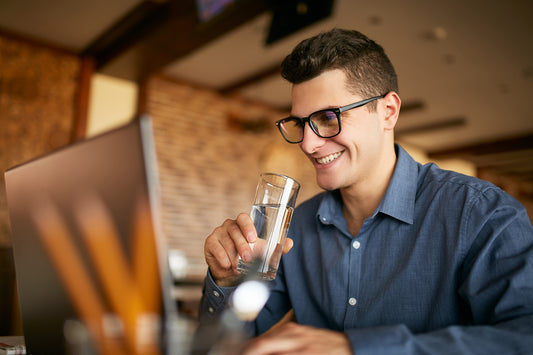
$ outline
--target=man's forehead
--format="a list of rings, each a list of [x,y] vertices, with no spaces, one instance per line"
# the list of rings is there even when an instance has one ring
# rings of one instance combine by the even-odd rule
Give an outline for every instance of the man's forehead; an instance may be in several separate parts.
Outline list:
[[[359,94],[354,93],[354,89],[347,86],[347,78],[344,71],[337,69],[325,72],[318,76],[305,82],[293,85],[291,89],[292,104],[291,115],[300,117],[304,117],[316,111],[330,108],[334,108],[346,105],[361,99]]]

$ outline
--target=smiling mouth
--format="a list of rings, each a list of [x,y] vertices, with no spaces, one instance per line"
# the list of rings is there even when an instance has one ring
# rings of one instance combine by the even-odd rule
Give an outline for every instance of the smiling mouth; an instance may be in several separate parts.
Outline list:
[[[333,161],[339,157],[342,153],[343,152],[337,152],[324,157],[315,159],[315,161],[319,164],[327,164]]]

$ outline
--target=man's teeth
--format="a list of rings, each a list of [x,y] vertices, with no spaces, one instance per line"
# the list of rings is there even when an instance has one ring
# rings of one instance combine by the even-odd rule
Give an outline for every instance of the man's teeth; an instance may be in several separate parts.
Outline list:
[[[320,164],[325,164],[329,163],[337,158],[341,155],[341,152],[337,152],[329,155],[328,156],[316,159],[316,161]]]

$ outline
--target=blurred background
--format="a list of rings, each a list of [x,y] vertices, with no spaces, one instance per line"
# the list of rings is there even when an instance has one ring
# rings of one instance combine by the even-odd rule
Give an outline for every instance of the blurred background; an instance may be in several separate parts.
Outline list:
[[[318,192],[312,167],[307,165],[297,146],[285,144],[272,123],[290,112],[290,86],[279,77],[280,62],[300,40],[334,27],[360,30],[383,46],[394,64],[399,77],[402,108],[396,132],[397,141],[421,162],[433,161],[442,167],[489,180],[519,199],[533,216],[533,120],[531,106],[533,74],[533,2],[526,0],[499,1],[459,0],[436,2],[421,0],[314,0],[108,0],[0,0],[0,227],[0,335],[20,332],[17,315],[14,267],[10,250],[11,240],[2,171],[30,159],[126,123],[142,112],[153,118],[160,174],[165,232],[177,280],[193,289],[176,288],[176,298],[186,303],[198,300],[198,285],[205,272],[203,241],[213,228],[235,214],[250,209],[258,174],[267,171],[286,173],[302,183],[299,203]]]

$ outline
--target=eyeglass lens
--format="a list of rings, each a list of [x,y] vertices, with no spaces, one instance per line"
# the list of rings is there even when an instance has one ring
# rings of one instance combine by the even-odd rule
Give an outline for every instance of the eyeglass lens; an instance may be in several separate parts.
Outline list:
[[[320,111],[313,114],[309,117],[309,123],[313,131],[321,137],[326,138],[333,136],[339,133],[339,121],[334,111],[330,110],[323,110],[325,111]],[[281,121],[281,128],[286,139],[292,142],[300,142],[303,138],[303,134],[304,126],[299,118],[289,118]]]

